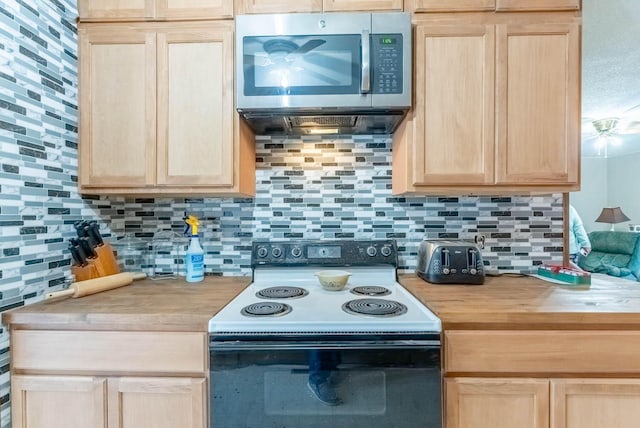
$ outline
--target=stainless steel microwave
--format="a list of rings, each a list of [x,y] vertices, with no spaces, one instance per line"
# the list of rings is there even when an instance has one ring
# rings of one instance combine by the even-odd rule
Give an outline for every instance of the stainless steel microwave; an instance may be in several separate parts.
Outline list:
[[[411,106],[411,23],[409,13],[314,13],[308,14],[246,15],[236,17],[236,82],[237,110],[258,133],[274,134],[345,133],[391,133]]]

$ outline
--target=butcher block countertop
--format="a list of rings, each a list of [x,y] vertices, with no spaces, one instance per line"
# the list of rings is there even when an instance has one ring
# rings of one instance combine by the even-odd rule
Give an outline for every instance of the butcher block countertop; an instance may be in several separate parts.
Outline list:
[[[400,275],[400,282],[424,304],[440,317],[446,329],[640,329],[640,283],[594,275],[591,286],[581,287],[558,285],[532,277],[487,277],[484,285],[430,285],[414,275]],[[207,331],[207,321],[251,282],[249,277],[211,277],[200,283],[188,284],[182,279],[154,281],[148,279],[135,282],[131,285],[81,298],[68,298],[55,301],[45,301],[12,310],[2,314],[3,323],[21,328],[171,331]]]
[[[640,283],[599,274],[593,274],[590,286],[560,285],[529,276],[512,276],[486,277],[484,285],[436,285],[428,283],[414,275],[401,275],[399,281],[442,320],[444,329],[628,329],[640,329]]]
[[[203,282],[195,283],[186,283],[184,279],[140,280],[130,285],[92,295],[79,298],[64,298],[40,302],[3,313],[2,320],[4,324],[19,324],[25,328],[33,327],[51,329],[59,328],[67,329],[171,331],[207,331],[208,320],[245,288],[251,281],[251,277],[225,277],[207,276]]]

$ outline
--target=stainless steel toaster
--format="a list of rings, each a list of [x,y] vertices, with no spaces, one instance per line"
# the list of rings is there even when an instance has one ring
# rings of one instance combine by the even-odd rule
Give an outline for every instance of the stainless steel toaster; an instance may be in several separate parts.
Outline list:
[[[419,277],[428,282],[438,284],[484,284],[484,267],[480,250],[474,243],[458,240],[425,240],[420,243],[418,258],[418,264],[416,272]]]

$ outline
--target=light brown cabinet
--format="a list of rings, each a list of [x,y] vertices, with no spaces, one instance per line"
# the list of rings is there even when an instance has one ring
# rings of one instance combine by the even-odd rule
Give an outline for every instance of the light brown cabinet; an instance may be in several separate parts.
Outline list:
[[[146,23],[81,24],[79,30],[80,108],[79,187],[82,193],[121,194],[161,194],[250,195],[255,192],[253,135],[240,122],[234,109],[233,22],[211,21],[204,23],[174,22],[170,24]]]
[[[225,18],[233,18],[233,0],[78,0],[78,11],[80,20],[85,22],[94,21],[123,21],[166,20],[179,20],[186,19],[195,20]]]
[[[548,380],[530,379],[516,379],[450,378],[445,380],[446,428],[486,428],[507,427],[530,428],[549,428],[549,384]]]
[[[207,385],[208,379],[206,333],[185,332],[73,331],[12,330],[12,421],[15,428],[85,428],[89,427],[112,428],[205,428],[207,424]]]
[[[444,363],[445,381],[445,420],[447,428],[521,427],[532,428],[588,428],[605,427],[628,428],[635,427],[640,417],[640,363],[636,357],[640,349],[640,331],[542,330],[490,330],[450,330],[445,333]]]
[[[185,427],[205,428],[207,423],[203,400],[206,395],[206,378],[91,377],[83,376],[13,375],[12,380],[13,427],[20,428],[161,428]]]
[[[580,17],[571,13],[550,13],[498,14],[493,12],[468,14],[462,17],[452,13],[415,15],[414,76],[414,108],[394,136],[393,157],[393,194],[413,193],[418,194],[493,194],[523,192],[550,192],[575,190],[579,187],[580,63]]]
[[[334,12],[341,11],[345,12],[352,11],[403,11],[403,0],[302,0],[298,1],[286,0],[236,0],[236,14],[290,13]]]

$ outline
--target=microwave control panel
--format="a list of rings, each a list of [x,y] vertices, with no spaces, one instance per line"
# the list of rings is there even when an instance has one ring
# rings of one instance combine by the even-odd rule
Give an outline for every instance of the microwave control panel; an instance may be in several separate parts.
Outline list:
[[[401,94],[403,90],[403,38],[402,34],[372,34],[371,39],[372,65],[372,92],[379,94]]]

